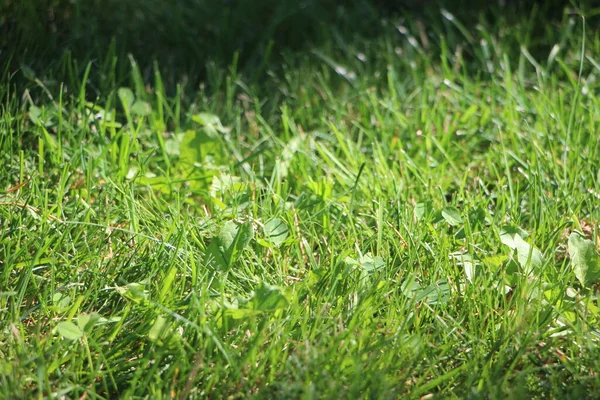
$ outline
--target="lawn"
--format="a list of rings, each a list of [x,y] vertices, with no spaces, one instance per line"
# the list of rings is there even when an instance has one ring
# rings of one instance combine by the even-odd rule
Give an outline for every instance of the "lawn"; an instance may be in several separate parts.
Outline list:
[[[0,398],[136,399],[185,398],[530,398],[600,398],[600,30],[600,10],[587,3],[508,2],[505,6],[408,2],[400,7],[384,1],[264,1],[213,6],[209,1],[111,0],[22,2],[5,0],[0,14]]]

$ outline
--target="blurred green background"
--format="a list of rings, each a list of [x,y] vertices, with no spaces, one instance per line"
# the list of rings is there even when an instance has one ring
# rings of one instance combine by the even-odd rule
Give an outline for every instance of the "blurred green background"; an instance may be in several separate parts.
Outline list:
[[[318,43],[323,38],[330,38],[332,34],[345,39],[356,35],[367,36],[377,35],[383,19],[400,17],[421,18],[424,25],[448,23],[440,16],[440,10],[448,9],[468,27],[483,17],[490,20],[502,19],[506,26],[525,15],[531,15],[532,30],[547,30],[547,21],[554,13],[559,19],[566,1],[491,1],[363,0],[259,0],[255,1],[227,0],[217,2],[206,0],[0,0],[0,54],[5,74],[14,72],[24,66],[40,71],[47,70],[50,63],[59,63],[66,52],[74,60],[104,60],[112,51],[116,54],[131,53],[142,67],[149,68],[154,60],[178,78],[184,75],[189,79],[201,79],[209,61],[228,66],[236,56],[241,67],[250,66],[255,70],[263,67],[283,52],[299,50]],[[536,26],[538,20],[543,22]]]

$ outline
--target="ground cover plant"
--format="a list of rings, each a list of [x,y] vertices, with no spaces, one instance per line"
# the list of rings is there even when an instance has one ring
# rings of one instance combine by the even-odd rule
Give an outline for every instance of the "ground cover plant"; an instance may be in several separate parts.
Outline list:
[[[161,1],[99,2],[45,0],[43,8],[5,0],[0,26],[0,159],[0,398],[499,398],[600,398],[599,304],[600,104],[600,10],[588,4],[514,3],[484,7],[411,3],[392,8],[385,2],[267,2],[269,19],[241,4],[207,12],[207,2],[182,0],[170,9]],[[123,19],[111,31],[102,20],[111,14]]]

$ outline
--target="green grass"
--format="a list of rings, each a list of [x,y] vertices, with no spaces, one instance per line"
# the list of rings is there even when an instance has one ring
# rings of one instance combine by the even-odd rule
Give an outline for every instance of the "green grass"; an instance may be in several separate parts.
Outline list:
[[[0,100],[0,398],[334,398],[595,398],[600,396],[599,304],[600,176],[600,9],[569,7],[560,12],[546,8],[444,11],[431,7],[381,18],[373,11],[365,21],[356,10],[345,13],[328,4],[336,23],[313,26],[309,40],[290,47],[275,42],[281,21],[267,22],[248,52],[220,54],[237,45],[236,29],[219,36],[223,43],[195,68],[194,61],[171,70],[160,56],[169,53],[169,42],[155,49],[156,56],[127,56],[131,48],[117,40],[105,47],[99,38],[93,54],[37,47],[49,59],[43,62],[5,41],[4,54],[12,61],[3,69]],[[72,12],[72,44],[92,11]],[[32,18],[36,12],[23,8],[19,18]],[[184,35],[186,24],[170,28]]]

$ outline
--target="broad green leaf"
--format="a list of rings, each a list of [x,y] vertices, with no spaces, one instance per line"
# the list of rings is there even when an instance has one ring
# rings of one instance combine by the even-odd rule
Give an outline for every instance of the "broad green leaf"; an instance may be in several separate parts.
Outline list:
[[[363,255],[357,260],[350,257],[346,257],[344,261],[345,261],[347,265],[361,270],[364,277],[375,272],[375,271],[385,267],[385,262],[381,256],[377,256],[373,257],[371,253],[366,253],[368,254]]]
[[[135,302],[136,303],[140,303],[144,301],[148,298],[148,294],[145,289],[145,285],[140,283],[131,283],[124,287],[120,286],[116,287],[116,291],[124,297]]]
[[[417,292],[421,290],[421,286],[417,281],[414,275],[410,275],[402,284],[400,288],[401,292],[407,297],[411,299],[416,297]]]
[[[83,330],[84,330],[86,326],[90,323],[91,319],[91,315],[89,314],[80,314],[77,318],[77,325]]]
[[[254,296],[252,297],[248,303],[250,309],[262,311],[273,311],[279,309],[286,308],[289,304],[286,297],[280,288],[263,283],[261,283],[255,290]]]
[[[502,243],[514,250],[518,247],[515,242],[515,237],[518,236],[522,239],[528,237],[528,233],[520,228],[511,226],[503,226],[500,232],[500,239]]]
[[[208,185],[207,179],[216,173],[217,168],[214,166],[225,163],[224,156],[224,149],[220,142],[208,136],[204,130],[187,130],[183,136],[179,148],[179,161],[178,168],[182,177],[188,180],[192,191],[197,192],[206,190]]]
[[[590,302],[587,302],[586,306],[588,311],[594,316],[600,316],[600,307],[597,307],[594,303]]]
[[[119,88],[117,93],[120,100],[123,106],[126,110],[130,110],[135,98],[134,94],[132,90],[126,87],[122,87],[120,88]]]
[[[371,253],[367,253],[360,258],[359,264],[362,269],[367,272],[372,272],[381,268],[385,267],[385,262],[381,256],[377,256],[373,257]]]
[[[171,189],[170,181],[167,177],[163,176],[138,176],[133,178],[135,178],[135,182],[140,185],[147,185],[151,186],[153,190],[162,192],[169,193]]]
[[[433,208],[432,203],[431,201],[427,201],[425,202],[421,202],[416,204],[414,208],[414,214],[416,219],[419,220],[428,217],[433,213]]]
[[[208,188],[209,180],[217,171],[215,165],[226,162],[222,159],[224,156],[222,146],[219,141],[215,140],[207,135],[203,130],[187,130],[183,136],[179,148],[179,162],[177,165],[177,171],[180,176],[186,179],[192,192],[205,194]]]
[[[471,225],[482,224],[486,222],[487,213],[486,210],[481,207],[478,207],[468,213],[468,219]]]
[[[245,308],[237,308],[229,307],[224,310],[224,315],[237,320],[244,319],[256,316],[262,314],[262,311],[258,310],[251,309]]]
[[[222,173],[219,175],[215,175],[213,178],[209,193],[212,198],[214,198],[230,189],[237,190],[235,189],[240,189],[244,186],[241,183],[241,178],[236,176],[231,175],[226,173]]]
[[[176,137],[174,138],[170,138],[165,140],[165,149],[167,154],[171,156],[180,156],[180,146],[181,138]]]
[[[96,108],[94,109],[95,113],[94,112],[93,116],[96,121],[110,122],[114,122],[114,116],[113,112],[108,111],[98,107],[99,106],[95,106]]]
[[[150,104],[144,101],[136,100],[131,107],[131,112],[133,115],[140,116],[146,116],[151,114],[152,110]]]
[[[465,273],[466,276],[469,281],[472,282],[475,276],[476,272],[476,267],[474,263],[469,261],[466,261],[462,263]]]
[[[446,303],[450,298],[450,287],[446,281],[441,281],[439,282],[430,284],[429,286],[420,290],[416,292],[416,301],[423,301],[429,305],[442,304]]]
[[[457,265],[462,266],[465,272],[468,282],[472,282],[476,274],[476,268],[478,263],[472,258],[470,254],[466,253],[454,253],[450,255],[456,261]]]
[[[229,264],[224,255],[224,249],[220,245],[218,237],[213,237],[209,245],[206,250],[204,258],[204,262],[209,265],[216,269],[223,270],[228,270]]]
[[[237,232],[235,236],[234,240],[228,247],[227,252],[227,256],[232,263],[236,257],[237,258],[244,248],[249,244],[252,239],[254,235],[254,229],[251,221],[248,221],[237,226]],[[231,236],[227,235],[225,237],[229,238]]]
[[[29,118],[32,123],[36,125],[41,124],[42,124],[41,118],[42,112],[41,108],[38,107],[33,105],[29,107]]]
[[[371,253],[368,253],[361,257],[360,262],[361,266],[365,271],[370,272],[381,269],[381,268],[385,267],[385,262],[381,256],[377,256],[373,257]]]
[[[74,341],[79,339],[83,336],[83,332],[78,326],[71,322],[67,321],[57,323],[57,331],[63,338]]]
[[[53,305],[57,307],[57,309],[59,312],[67,308],[71,303],[71,297],[63,293],[58,292],[53,295],[52,299]]]
[[[33,124],[37,125],[41,130],[42,135],[46,144],[50,150],[54,151],[57,149],[58,145],[57,141],[47,128],[52,125],[52,120],[48,115],[51,111],[46,109],[45,111],[38,107],[33,104],[29,109],[29,118]]]
[[[77,324],[81,330],[91,329],[96,323],[97,322],[101,320],[101,316],[97,313],[93,312],[89,314],[83,313],[78,315],[77,320]]]
[[[180,159],[186,169],[193,168],[193,166],[198,165],[198,166],[202,163],[203,159],[202,147],[208,142],[208,138],[200,132],[192,130],[187,130],[184,135],[179,146]]]
[[[284,179],[288,174],[289,167],[292,161],[298,152],[302,144],[303,140],[300,136],[295,136],[286,144],[281,152],[281,156],[276,161],[275,166],[279,179]]]
[[[167,332],[168,326],[167,321],[165,317],[159,315],[156,319],[148,334],[149,339],[153,341],[164,337]]]
[[[232,303],[226,302],[218,307],[223,307],[223,316],[233,319],[227,323],[230,324],[234,322],[232,320],[240,320],[254,317],[263,313],[276,311],[277,310],[287,308],[289,304],[287,297],[279,287],[273,286],[262,283],[255,288],[254,293],[251,298],[241,304]]]
[[[219,234],[213,238],[207,249],[205,257],[206,262],[220,269],[227,269],[232,265],[243,250],[253,238],[254,231],[251,220],[244,223],[237,223],[234,221],[227,221],[224,225]]]
[[[280,246],[287,237],[289,233],[289,229],[286,223],[282,220],[278,218],[274,218],[264,223],[264,232],[266,237],[276,246]]]
[[[227,221],[223,226],[218,236],[221,245],[227,252],[231,249],[235,242],[240,229],[240,225],[234,221]]]
[[[597,252],[595,244],[590,240],[576,232],[570,234],[568,241],[568,251],[571,258],[571,264],[576,277],[584,287],[588,287],[599,282],[600,282],[600,258]]]
[[[534,270],[538,269],[542,266],[544,261],[542,253],[535,247],[531,245],[520,237],[518,234],[515,234],[514,241],[516,248],[518,261],[523,269],[527,274],[531,274]]]
[[[424,301],[426,304],[432,305],[446,303],[450,298],[450,287],[446,281],[441,281],[433,283],[426,287],[423,287],[417,282],[415,277],[411,275],[402,283],[400,290],[405,296],[418,302]]]
[[[221,125],[220,119],[216,115],[208,113],[199,113],[192,116],[192,120],[203,126],[212,125]]]
[[[97,320],[96,325],[104,325],[106,324],[120,322],[122,318],[123,317],[117,316],[113,316],[108,319],[104,318],[105,317],[99,316],[101,317]]]
[[[20,67],[20,69],[22,73],[25,78],[32,81],[36,80],[36,74],[34,70],[28,66],[21,64]]]
[[[507,256],[502,254],[498,254],[498,255],[489,256],[482,259],[482,263],[493,270],[496,270],[501,267],[506,260],[507,260]]]
[[[220,120],[216,115],[208,113],[199,113],[192,116],[192,120],[197,123],[201,125],[204,129],[203,129],[208,136],[212,138],[216,138],[219,133],[225,133],[229,132],[229,129],[225,128],[222,124]]]
[[[442,216],[446,222],[452,226],[457,226],[462,224],[462,219],[459,210],[452,206],[446,206],[442,211]]]

